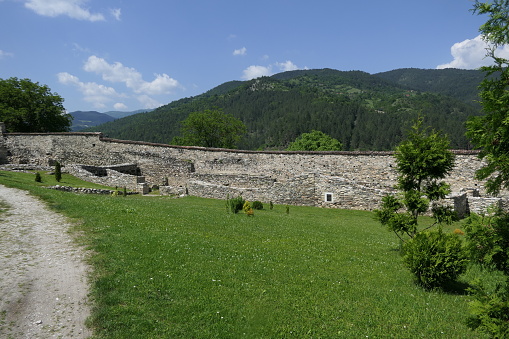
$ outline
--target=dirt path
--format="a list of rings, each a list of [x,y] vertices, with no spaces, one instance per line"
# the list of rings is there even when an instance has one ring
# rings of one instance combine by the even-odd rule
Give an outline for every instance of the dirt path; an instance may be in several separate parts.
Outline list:
[[[0,199],[10,205],[9,212],[0,215],[0,338],[85,338],[91,335],[90,331],[83,325],[89,313],[89,307],[87,303],[88,286],[86,281],[87,267],[84,261],[84,255],[67,232],[70,226],[65,218],[51,211],[40,201],[23,191],[5,187],[0,184]]]

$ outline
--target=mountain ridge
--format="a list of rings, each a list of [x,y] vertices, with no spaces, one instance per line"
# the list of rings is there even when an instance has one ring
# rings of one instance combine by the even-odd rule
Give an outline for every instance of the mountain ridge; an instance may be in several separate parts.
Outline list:
[[[121,118],[135,114],[138,114],[152,111],[152,109],[145,110],[141,109],[140,110],[130,111],[110,111],[102,113],[97,111],[74,111],[69,113],[73,118],[71,129],[71,131],[79,131]]]
[[[469,116],[480,114],[480,110],[470,98],[476,97],[478,83],[482,78],[481,71],[400,69],[382,73],[372,74],[360,71],[340,71],[326,68],[322,69],[290,71],[246,81],[232,81],[221,84],[197,96],[173,101],[149,113],[133,115],[97,126],[88,130],[100,131],[114,138],[166,143],[179,133],[180,123],[190,112],[213,108],[218,108],[241,119],[248,128],[248,133],[238,146],[244,149],[283,149],[301,133],[316,129],[328,134],[342,142],[346,150],[389,150],[402,140],[406,130],[419,115],[424,118],[425,123],[448,134],[454,148],[468,149],[470,145],[464,136],[464,123]],[[449,84],[464,84],[451,89]],[[470,81],[463,81],[467,76]]]

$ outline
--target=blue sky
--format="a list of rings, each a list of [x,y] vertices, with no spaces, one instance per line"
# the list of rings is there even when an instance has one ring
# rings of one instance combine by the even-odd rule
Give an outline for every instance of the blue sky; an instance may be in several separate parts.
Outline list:
[[[419,0],[311,1],[269,0],[248,1],[238,0],[143,0],[0,0],[0,78],[19,77],[47,85],[65,99],[64,105],[68,111],[85,110],[109,111],[154,108],[180,98],[200,94],[226,81],[248,79],[295,69],[331,68],[341,70],[359,70],[374,73],[409,67],[420,68],[437,68],[451,67],[469,69],[477,68],[489,60],[483,59],[485,45],[478,36],[478,28],[487,18],[470,13],[473,4],[471,0]]]

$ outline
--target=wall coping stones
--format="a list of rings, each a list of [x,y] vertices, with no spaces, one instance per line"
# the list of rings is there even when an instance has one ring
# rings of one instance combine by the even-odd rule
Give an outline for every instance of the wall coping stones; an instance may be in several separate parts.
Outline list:
[[[102,132],[54,132],[50,133],[2,133],[5,135],[28,135],[26,136],[35,135],[61,135],[66,136],[70,135],[79,136],[94,136],[98,137],[100,141],[124,144],[145,145],[150,146],[170,148],[180,149],[199,150],[210,152],[223,152],[232,153],[255,154],[261,154],[310,155],[345,155],[378,156],[390,156],[394,155],[395,151],[259,151],[234,149],[216,148],[212,148],[193,146],[184,146],[155,143],[140,141],[136,141],[117,139],[104,137]],[[461,155],[476,155],[481,152],[478,150],[451,150],[454,154]]]

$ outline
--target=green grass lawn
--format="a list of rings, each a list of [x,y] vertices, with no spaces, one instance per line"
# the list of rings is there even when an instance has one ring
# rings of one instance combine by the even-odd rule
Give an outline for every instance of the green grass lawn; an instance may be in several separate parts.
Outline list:
[[[273,210],[255,211],[254,217],[228,214],[224,201],[191,197],[176,199],[161,197],[82,195],[45,189],[34,182],[33,175],[0,171],[0,183],[29,190],[49,202],[52,207],[77,221],[76,237],[92,251],[90,261],[94,269],[92,280],[93,313],[90,323],[97,338],[481,338],[466,328],[465,320],[468,315],[468,294],[424,290],[414,284],[410,273],[403,267],[396,236],[383,228],[370,212],[291,206],[289,215],[283,206],[276,205]],[[81,185],[78,180],[64,175],[63,185]]]

